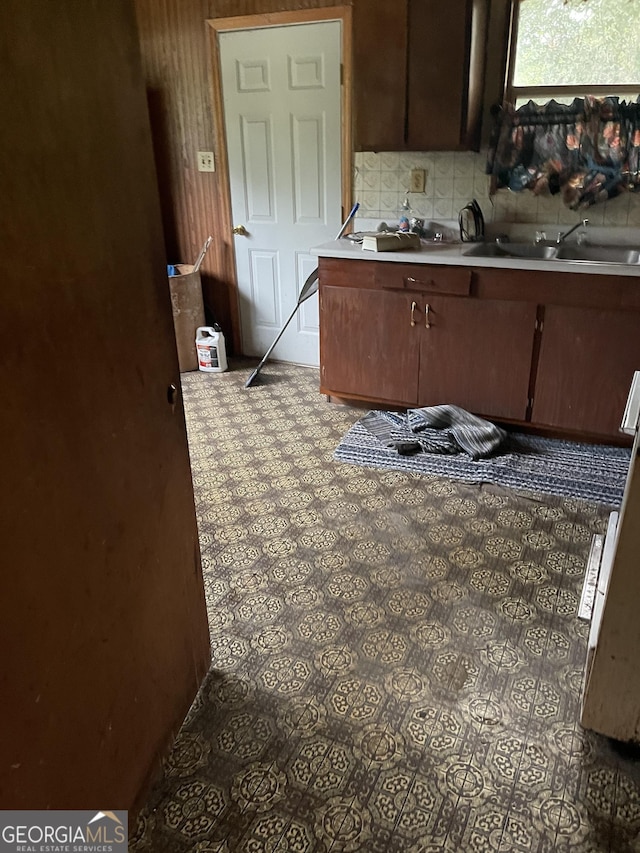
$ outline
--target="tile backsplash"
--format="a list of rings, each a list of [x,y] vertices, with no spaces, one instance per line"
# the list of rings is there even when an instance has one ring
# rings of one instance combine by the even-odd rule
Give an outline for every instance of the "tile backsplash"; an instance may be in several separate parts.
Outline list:
[[[564,205],[560,196],[537,197],[527,190],[517,193],[504,189],[498,191],[493,197],[489,197],[489,178],[485,173],[487,150],[478,152],[354,152],[354,199],[360,203],[359,218],[384,221],[391,225],[398,222],[404,199],[408,198],[412,215],[428,220],[443,221],[457,220],[458,211],[474,197],[479,202],[487,223],[499,222],[543,224],[574,224],[581,218],[588,218],[594,226],[640,226],[640,193],[625,193],[615,198],[580,211],[572,211]],[[410,169],[427,170],[425,193],[408,193]]]

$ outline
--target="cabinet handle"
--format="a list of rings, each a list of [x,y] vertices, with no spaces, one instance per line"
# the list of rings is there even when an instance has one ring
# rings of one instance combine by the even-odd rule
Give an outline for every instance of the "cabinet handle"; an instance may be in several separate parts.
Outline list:
[[[411,325],[412,327],[416,325],[415,315],[414,313],[417,307],[417,304],[414,300],[411,305]]]
[[[430,305],[427,303],[425,307],[425,326],[427,329],[431,327],[430,318]]]

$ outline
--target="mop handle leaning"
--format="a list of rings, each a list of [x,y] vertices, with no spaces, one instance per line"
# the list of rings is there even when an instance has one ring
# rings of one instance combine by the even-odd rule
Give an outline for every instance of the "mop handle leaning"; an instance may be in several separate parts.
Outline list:
[[[297,303],[293,310],[286,322],[281,329],[279,333],[275,339],[272,343],[267,351],[264,355],[255,372],[257,372],[264,364],[277,344],[284,333],[289,324],[293,318],[299,306],[299,303]]]
[[[344,233],[349,224],[351,220],[355,215],[360,206],[357,201],[352,208],[348,216],[342,225],[340,230],[337,235],[335,239],[340,239]]]
[[[316,268],[307,278],[298,298],[296,308],[310,297],[316,293],[318,289],[318,269]],[[359,203],[356,203],[351,210],[347,218],[342,225],[335,239],[340,239],[359,207]]]
[[[249,388],[257,376],[293,318],[301,303],[315,293],[317,289],[318,269],[316,268],[307,278],[296,303],[289,317],[281,329],[279,333],[257,366],[246,381],[245,388]],[[336,240],[340,238],[346,229],[349,223],[354,216],[359,207],[359,203],[355,203],[337,235]]]

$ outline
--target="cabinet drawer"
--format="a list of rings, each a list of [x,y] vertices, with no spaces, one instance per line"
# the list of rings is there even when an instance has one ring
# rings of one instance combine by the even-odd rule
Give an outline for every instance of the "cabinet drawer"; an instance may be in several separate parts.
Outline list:
[[[366,260],[347,260],[336,258],[328,258],[320,257],[318,263],[320,285],[356,287],[371,289],[375,288],[375,271],[376,263]]]
[[[375,282],[377,286],[386,289],[402,289],[411,291],[430,292],[451,295],[465,296],[470,294],[472,268],[457,268],[442,266],[413,265],[392,263],[377,263],[375,274]]]

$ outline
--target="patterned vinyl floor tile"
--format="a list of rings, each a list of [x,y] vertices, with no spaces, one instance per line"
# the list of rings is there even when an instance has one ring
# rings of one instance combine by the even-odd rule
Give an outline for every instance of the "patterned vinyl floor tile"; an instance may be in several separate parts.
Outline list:
[[[328,404],[318,392],[318,371],[270,363],[253,388],[243,388],[253,364],[239,361],[225,374],[185,373],[183,384],[211,639],[211,668],[142,811],[130,848],[137,853],[352,853],[518,853],[640,852],[640,761],[632,747],[614,744],[579,727],[579,707],[588,625],[576,616],[591,536],[605,530],[608,509],[580,500],[520,493],[426,476],[363,468],[333,461],[334,448],[362,411]]]

